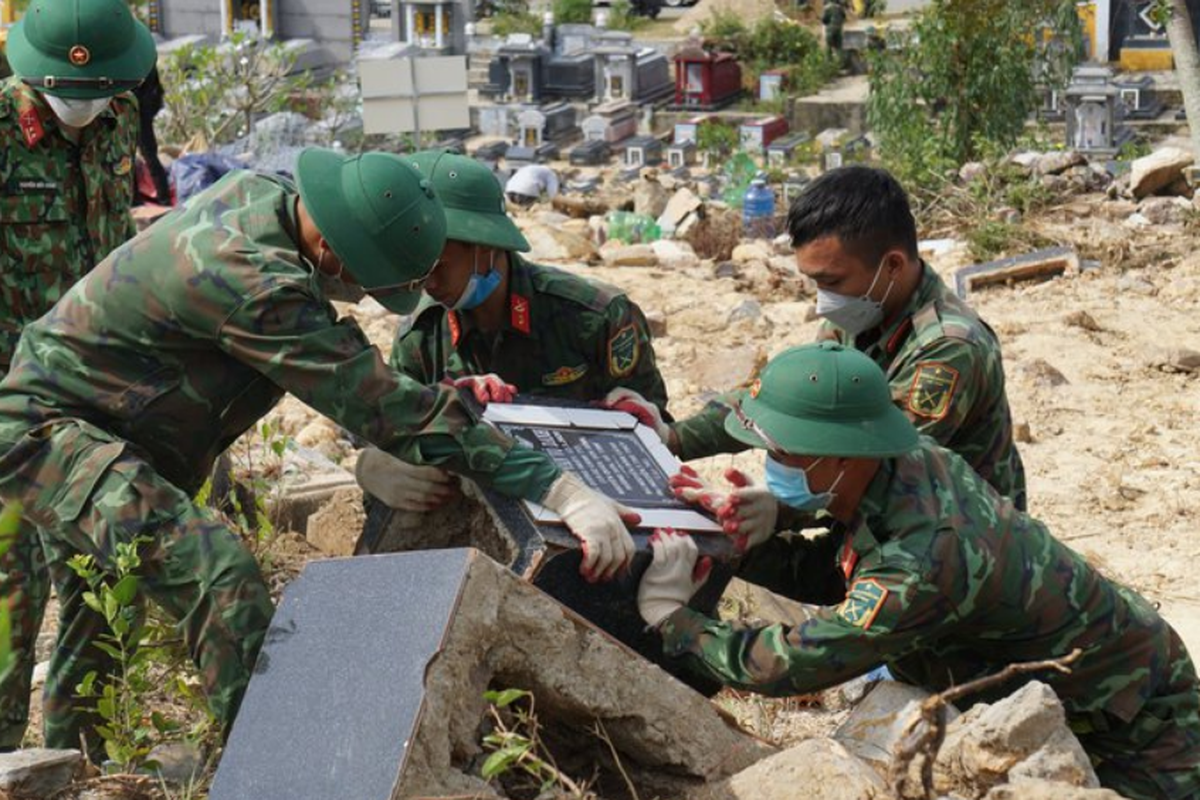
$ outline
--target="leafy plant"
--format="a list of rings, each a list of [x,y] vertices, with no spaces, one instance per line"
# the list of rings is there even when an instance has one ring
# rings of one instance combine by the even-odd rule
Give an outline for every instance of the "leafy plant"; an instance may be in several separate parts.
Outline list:
[[[86,605],[104,618],[109,630],[92,643],[113,659],[115,672],[105,676],[91,670],[75,689],[76,697],[91,703],[85,708],[95,713],[102,722],[96,729],[103,741],[106,755],[121,772],[131,772],[144,761],[151,748],[153,735],[170,727],[158,713],[149,713],[148,695],[158,687],[151,677],[151,666],[159,658],[156,648],[150,639],[150,629],[145,625],[140,602],[137,572],[141,565],[139,549],[148,539],[141,537],[132,541],[117,543],[112,576],[98,568],[92,555],[80,554],[69,559],[68,565],[90,588],[82,595]]]
[[[745,68],[744,83],[754,90],[762,73],[772,69],[786,69],[789,93],[811,94],[837,75],[837,61],[828,56],[815,35],[805,26],[791,22],[779,22],[767,17],[749,27],[735,11],[716,11],[701,26],[706,41],[717,49],[736,54]]]
[[[540,793],[557,788],[565,790],[574,798],[585,798],[591,796],[584,787],[559,770],[549,752],[545,750],[539,736],[539,723],[536,715],[534,696],[528,690],[510,689],[486,692],[483,697],[490,703],[489,712],[494,729],[483,738],[484,746],[492,751],[481,766],[481,776],[489,781],[509,774],[532,782]]]
[[[592,0],[554,0],[552,8],[555,21],[560,24],[573,23],[589,23],[592,18]]]
[[[630,0],[616,0],[611,4],[608,22],[608,27],[615,30],[635,31],[645,26],[648,22],[647,18],[636,13]]]
[[[521,33],[537,36],[542,32],[542,20],[538,15],[531,13],[527,10],[510,10],[496,13],[492,18],[492,29],[495,36],[506,37],[512,34]]]
[[[737,129],[716,118],[707,118],[698,127],[697,131],[696,146],[698,153],[705,157],[710,164],[718,164],[726,156],[732,153],[739,146],[739,135]]]
[[[268,41],[244,32],[235,32],[227,42],[214,46],[186,45],[160,60],[160,74],[164,89],[165,111],[157,117],[162,141],[181,144],[195,143],[200,150],[252,133],[256,117],[285,109],[293,96],[310,88],[314,82],[308,72],[293,74],[296,54],[281,43]]]
[[[1074,0],[1033,0],[1016,4],[1002,0],[937,0],[915,17],[905,46],[871,53],[869,120],[880,141],[880,154],[887,165],[906,183],[930,185],[943,180],[947,171],[975,158],[983,141],[1008,148],[1021,136],[1026,120],[1038,102],[1038,81],[1051,88],[1063,88],[1082,53],[1083,41]]]

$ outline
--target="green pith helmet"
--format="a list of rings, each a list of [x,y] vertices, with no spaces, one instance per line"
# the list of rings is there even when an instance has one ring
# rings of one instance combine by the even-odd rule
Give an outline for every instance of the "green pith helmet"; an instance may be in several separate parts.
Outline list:
[[[94,99],[112,96],[135,88],[149,73],[157,58],[156,46],[148,27],[134,18],[125,0],[33,0],[22,18],[12,26],[8,36],[7,55],[13,72],[31,87],[59,97],[71,99]]]
[[[429,150],[416,153],[405,160],[430,180],[445,209],[447,222],[447,239],[485,246],[507,251],[527,252],[531,246],[506,213],[504,191],[496,177],[487,166],[471,158],[441,150]]]
[[[445,245],[446,221],[442,206],[429,182],[396,155],[372,152],[350,157],[331,150],[312,147],[300,152],[295,174],[302,202],[330,247],[363,288],[387,308],[402,315],[411,312],[421,296],[421,281],[428,275]]]
[[[758,448],[773,449],[773,443],[793,455],[878,458],[891,457],[910,451],[918,443],[918,432],[906,416],[894,405],[886,378],[880,367],[864,354],[831,341],[791,348],[770,361],[750,389],[740,398],[742,416],[754,424],[748,425],[736,411],[726,417],[725,428],[735,439]],[[759,436],[756,425],[767,437]]]

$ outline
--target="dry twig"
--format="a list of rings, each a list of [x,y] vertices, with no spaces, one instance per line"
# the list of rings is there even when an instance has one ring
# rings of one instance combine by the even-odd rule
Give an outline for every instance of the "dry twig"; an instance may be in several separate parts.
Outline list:
[[[947,706],[963,697],[1001,684],[1020,674],[1044,670],[1055,670],[1064,674],[1071,674],[1069,666],[1082,655],[1082,649],[1076,648],[1070,654],[1056,659],[1010,664],[999,672],[956,686],[927,698],[902,732],[890,770],[892,791],[896,798],[905,798],[910,768],[917,755],[922,756],[921,773],[922,792],[918,797],[929,800],[935,796],[933,792],[933,769],[937,754],[945,738]]]

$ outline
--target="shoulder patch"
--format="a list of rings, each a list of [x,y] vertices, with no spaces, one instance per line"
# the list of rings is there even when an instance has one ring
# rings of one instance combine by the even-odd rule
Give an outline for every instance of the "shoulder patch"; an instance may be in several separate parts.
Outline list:
[[[560,269],[545,266],[529,265],[534,287],[540,292],[555,297],[573,302],[597,313],[604,312],[613,299],[624,294],[620,290],[607,284],[589,279]]]
[[[614,377],[623,377],[632,373],[638,362],[640,351],[640,346],[636,325],[629,325],[620,329],[609,340],[608,347],[609,372]]]
[[[554,387],[566,385],[575,382],[584,376],[589,368],[586,362],[574,367],[563,366],[552,372],[542,375],[542,385]]]
[[[941,420],[947,414],[956,389],[959,377],[959,371],[944,363],[934,362],[919,365],[908,393],[906,404],[909,411],[918,416],[934,420]]]
[[[868,630],[878,614],[889,594],[889,590],[873,578],[858,579],[850,586],[845,599],[838,607],[836,613],[848,623],[864,630]]]

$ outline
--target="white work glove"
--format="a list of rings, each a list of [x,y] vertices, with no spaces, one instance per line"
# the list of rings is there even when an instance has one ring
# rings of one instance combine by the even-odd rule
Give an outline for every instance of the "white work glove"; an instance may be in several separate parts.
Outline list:
[[[734,538],[735,548],[740,554],[766,541],[774,534],[779,512],[778,502],[765,487],[754,483],[741,470],[729,469],[723,475],[733,488],[726,492],[712,489],[691,467],[683,466],[680,473],[669,478],[669,485],[676,497],[714,513],[726,534]]]
[[[490,402],[505,403],[511,403],[518,391],[516,386],[507,383],[496,374],[489,373],[481,376],[468,376],[452,380],[451,384],[456,388],[470,390],[479,404],[485,405]]]
[[[370,447],[361,452],[356,465],[356,478],[361,488],[378,499],[390,508],[409,511],[428,511],[439,508],[456,495],[458,487],[451,475],[439,467],[411,465],[377,448]]]
[[[712,568],[712,560],[708,557],[698,560],[698,549],[692,537],[669,528],[656,530],[650,539],[653,559],[643,576],[638,591],[638,606],[640,615],[651,627],[656,627],[672,613],[687,604],[708,578]]]
[[[574,473],[564,472],[551,486],[541,504],[561,517],[575,537],[581,541],[583,556],[580,572],[589,582],[608,581],[631,563],[635,550],[635,545],[626,525],[636,525],[641,519],[636,513],[587,486]]]
[[[657,406],[646,399],[633,389],[623,387],[619,387],[610,391],[599,405],[605,408],[623,411],[635,417],[642,424],[654,430],[664,444],[669,444],[670,434],[670,428],[664,421],[660,411]]]

